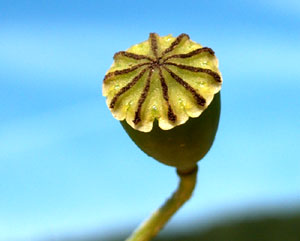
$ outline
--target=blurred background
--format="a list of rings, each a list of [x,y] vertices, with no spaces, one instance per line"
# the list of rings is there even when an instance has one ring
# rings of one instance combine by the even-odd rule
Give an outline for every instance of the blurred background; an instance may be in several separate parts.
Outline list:
[[[178,240],[173,236],[180,231],[208,229],[219,223],[228,224],[229,220],[272,218],[275,214],[284,216],[283,223],[300,212],[300,156],[299,152],[300,136],[300,70],[299,65],[300,43],[300,4],[299,0],[223,1],[155,1],[107,1],[57,1],[12,0],[0,2],[0,220],[0,241],[62,240],[88,240],[83,237],[96,237],[102,241],[108,240],[111,235],[127,234],[161,204],[175,190],[178,180],[174,169],[163,165],[148,157],[134,145],[120,125],[111,115],[101,94],[102,79],[112,62],[113,54],[147,39],[149,32],[156,32],[160,35],[188,33],[193,40],[213,49],[218,57],[224,81],[222,92],[222,110],[219,130],[212,149],[199,165],[198,183],[193,197],[174,217],[161,235],[174,234],[163,240]],[[280,227],[291,227],[283,233],[298,233],[294,225],[275,225],[272,232]],[[183,238],[186,241],[198,239]]]

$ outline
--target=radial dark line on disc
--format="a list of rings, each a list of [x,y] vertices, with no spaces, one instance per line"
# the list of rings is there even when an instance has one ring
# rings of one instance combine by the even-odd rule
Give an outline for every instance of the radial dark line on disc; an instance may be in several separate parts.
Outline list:
[[[147,60],[154,61],[153,59],[145,55],[143,55],[132,53],[125,51],[119,51],[121,52],[117,52],[114,56],[114,59],[119,56],[123,56],[136,60],[144,60],[142,59]]]
[[[173,58],[187,58],[192,57],[201,53],[206,52],[212,54],[210,55],[214,55],[214,51],[210,48],[204,47],[205,48],[201,48],[197,49],[185,54],[178,54],[172,55],[168,57],[165,60],[164,58],[164,62],[165,62],[170,59]]]
[[[144,74],[148,68],[143,69],[138,75],[137,75],[133,78],[131,82],[130,82],[125,86],[115,95],[110,103],[109,107],[112,109],[114,108],[117,101],[120,96],[129,90],[137,83],[139,79],[141,79]]]
[[[133,121],[133,122],[136,126],[141,120],[140,114],[142,106],[146,99],[149,92],[151,81],[151,77],[154,69],[150,68],[146,83],[146,84],[140,97],[138,101],[138,105],[137,109],[135,113],[135,117]]]
[[[189,36],[186,34],[180,34],[171,44],[168,48],[163,51],[162,56],[163,56],[168,53],[174,50],[181,42],[185,37],[188,39],[189,39]]]
[[[221,78],[219,74],[209,69],[208,69],[197,67],[190,66],[179,64],[168,62],[166,62],[163,64],[175,66],[181,69],[182,69],[197,73],[202,72],[200,73],[205,73],[213,77],[216,82],[222,82]]]
[[[168,108],[168,119],[173,122],[175,122],[177,118],[177,117],[174,113],[170,104],[169,99],[168,91],[168,87],[166,83],[165,79],[162,73],[161,68],[159,68],[160,81],[163,93],[163,97],[167,104]]]
[[[108,79],[114,76],[125,74],[132,72],[141,67],[147,65],[152,64],[150,63],[140,63],[142,64],[138,64],[125,69],[120,70],[116,70],[112,72],[107,73],[105,76],[103,81],[106,82],[107,80]]]
[[[180,77],[177,75],[172,71],[168,68],[164,66],[163,66],[166,71],[171,75],[174,80],[181,85],[192,94],[198,105],[203,106],[205,105],[206,101],[196,90]]]
[[[150,33],[150,41],[151,49],[156,59],[158,56],[158,51],[157,38],[155,33]]]

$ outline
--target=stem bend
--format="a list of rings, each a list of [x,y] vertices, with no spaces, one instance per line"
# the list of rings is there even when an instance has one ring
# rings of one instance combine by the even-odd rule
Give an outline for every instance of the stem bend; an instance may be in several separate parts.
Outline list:
[[[180,208],[185,202],[189,200],[192,195],[194,188],[195,188],[198,168],[196,165],[192,171],[187,173],[183,173],[178,170],[177,171],[180,181],[176,191],[172,195],[167,201],[146,220],[138,227],[130,237],[125,240],[127,241],[148,241],[155,237],[158,233],[165,225],[169,220]]]

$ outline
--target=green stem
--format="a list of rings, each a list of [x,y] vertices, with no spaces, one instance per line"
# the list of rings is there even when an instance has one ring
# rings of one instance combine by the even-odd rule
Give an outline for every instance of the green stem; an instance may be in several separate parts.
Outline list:
[[[153,213],[151,217],[143,223],[137,229],[126,241],[148,241],[157,235],[157,234],[164,226],[173,215],[186,201],[190,199],[196,184],[197,170],[198,170],[197,165],[192,172],[186,173],[182,173],[177,170],[177,173],[180,179],[180,182],[177,189],[169,199],[165,202],[163,206]]]

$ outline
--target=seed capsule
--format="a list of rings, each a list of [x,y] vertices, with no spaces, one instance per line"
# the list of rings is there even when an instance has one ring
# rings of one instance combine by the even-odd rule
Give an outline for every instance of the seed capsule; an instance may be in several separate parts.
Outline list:
[[[103,79],[103,95],[107,97],[107,104],[115,118],[121,121],[122,125],[134,142],[147,154],[168,165],[174,166],[182,170],[187,170],[194,167],[196,162],[200,160],[207,152],[212,144],[217,129],[220,111],[220,97],[219,93],[222,83],[222,78],[218,68],[218,62],[212,49],[200,45],[190,40],[188,35],[182,34],[175,38],[170,35],[161,37],[154,33],[150,33],[149,40],[133,46],[126,51],[120,51],[114,55],[114,63]]]

